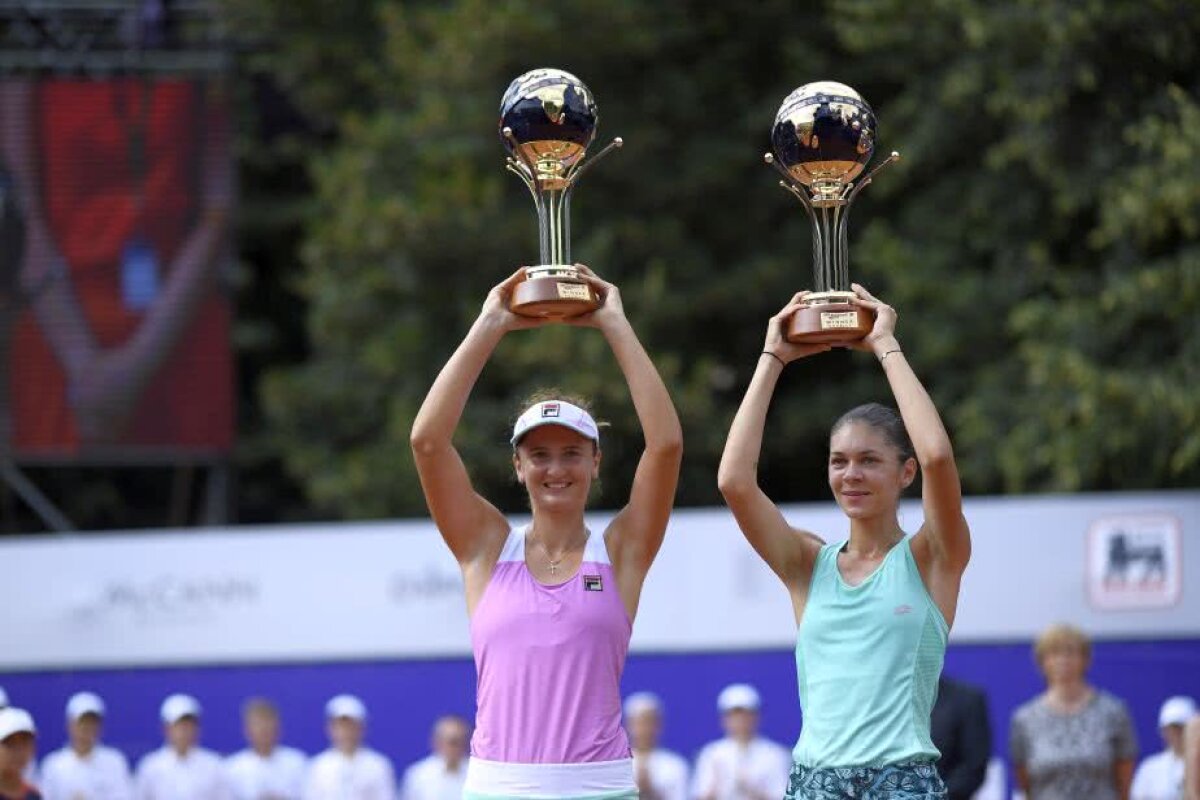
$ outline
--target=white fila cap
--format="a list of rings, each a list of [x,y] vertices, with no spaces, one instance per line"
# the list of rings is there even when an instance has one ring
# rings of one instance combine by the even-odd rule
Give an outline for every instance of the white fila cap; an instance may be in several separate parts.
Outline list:
[[[599,435],[597,423],[588,412],[578,406],[562,400],[550,400],[537,403],[522,413],[515,423],[510,443],[515,446],[524,435],[533,429],[545,425],[559,425],[575,431],[599,445]]]

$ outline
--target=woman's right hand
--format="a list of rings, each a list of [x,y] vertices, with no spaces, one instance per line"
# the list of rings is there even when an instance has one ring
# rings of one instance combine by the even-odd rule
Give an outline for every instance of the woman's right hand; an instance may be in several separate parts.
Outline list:
[[[834,345],[830,343],[806,344],[794,344],[787,341],[785,334],[787,324],[793,314],[803,306],[803,301],[811,292],[806,290],[796,293],[790,302],[770,319],[763,349],[780,360],[784,364],[812,355],[830,350]]]
[[[481,309],[480,318],[488,321],[504,332],[538,327],[554,321],[546,318],[522,316],[511,311],[510,305],[515,287],[525,280],[525,268],[521,267],[490,290]]]

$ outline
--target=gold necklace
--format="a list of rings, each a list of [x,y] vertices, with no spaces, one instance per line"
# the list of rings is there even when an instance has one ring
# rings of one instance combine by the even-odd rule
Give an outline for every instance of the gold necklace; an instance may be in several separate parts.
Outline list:
[[[574,544],[567,546],[557,560],[552,558],[548,549],[540,538],[534,539],[534,541],[543,552],[550,569],[551,575],[556,575],[558,566],[574,548]],[[584,532],[584,537],[586,541],[587,532],[585,527]]]

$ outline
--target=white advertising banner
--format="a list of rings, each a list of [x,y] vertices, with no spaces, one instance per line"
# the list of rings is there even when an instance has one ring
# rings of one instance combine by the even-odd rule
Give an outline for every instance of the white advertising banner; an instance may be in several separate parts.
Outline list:
[[[430,522],[408,521],[174,531],[123,535],[90,534],[67,538],[7,538],[0,546],[0,670],[166,664],[239,663],[469,655],[469,634],[458,569]],[[974,546],[952,635],[954,641],[1028,639],[1052,621],[1071,621],[1098,638],[1200,637],[1200,599],[1194,589],[1200,576],[1200,492],[968,499]],[[786,590],[744,541],[726,508],[678,510],[643,592],[632,647],[643,652],[791,647],[795,627]],[[832,503],[785,507],[788,520],[834,541],[846,537],[848,522]],[[922,520],[919,502],[903,505],[901,525],[914,530]],[[607,515],[589,517],[592,530],[603,530]]]

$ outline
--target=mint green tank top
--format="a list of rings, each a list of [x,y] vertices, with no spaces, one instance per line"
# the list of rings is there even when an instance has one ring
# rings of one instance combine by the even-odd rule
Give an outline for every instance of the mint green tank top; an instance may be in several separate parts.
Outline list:
[[[945,652],[949,627],[924,585],[907,537],[888,552],[879,566],[858,586],[847,585],[837,569],[837,555],[843,544],[826,545],[821,549],[813,571],[808,598],[798,630],[796,652],[799,693],[803,717],[802,731],[793,752],[796,763],[811,768],[863,766],[876,767],[913,760],[935,760],[940,756],[930,738],[930,718]]]

